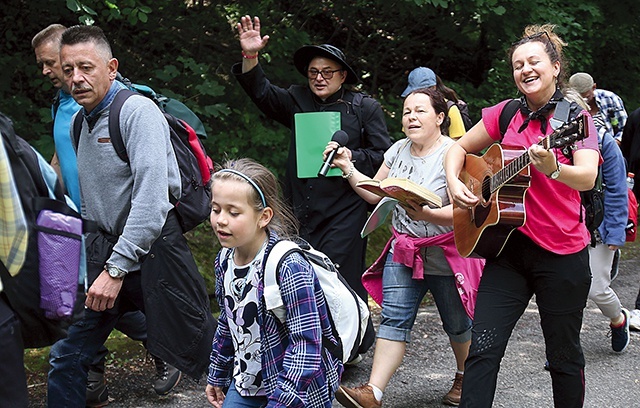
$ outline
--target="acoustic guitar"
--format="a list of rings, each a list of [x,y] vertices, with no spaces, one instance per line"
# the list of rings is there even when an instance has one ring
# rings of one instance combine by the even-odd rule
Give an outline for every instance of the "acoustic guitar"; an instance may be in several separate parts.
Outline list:
[[[467,208],[458,207],[454,202],[453,213],[454,236],[457,249],[461,256],[466,257],[473,255],[489,259],[497,257],[504,247],[510,234],[517,228],[524,225],[526,217],[524,198],[530,183],[529,165],[530,159],[526,148],[505,146],[495,143],[481,156],[467,153],[464,167],[458,177],[479,200],[475,206]],[[557,129],[538,143],[546,150],[568,146],[585,138],[586,117],[580,115]]]

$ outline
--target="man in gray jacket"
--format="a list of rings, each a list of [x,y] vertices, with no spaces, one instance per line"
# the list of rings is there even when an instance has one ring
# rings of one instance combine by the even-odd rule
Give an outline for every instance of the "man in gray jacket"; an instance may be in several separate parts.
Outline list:
[[[71,326],[67,337],[51,348],[48,388],[48,407],[79,407],[85,404],[84,387],[91,358],[106,339],[120,316],[130,310],[145,310],[148,331],[147,350],[191,376],[199,378],[206,370],[215,324],[209,309],[205,285],[186,243],[169,197],[180,197],[181,181],[167,123],[162,113],[152,100],[135,94],[125,101],[119,119],[121,133],[129,160],[128,164],[118,157],[109,135],[109,108],[116,94],[125,87],[115,79],[119,63],[112,55],[109,43],[100,28],[91,26],[74,26],[65,31],[62,37],[60,53],[64,78],[74,99],[83,107],[77,114],[84,116],[77,148],[77,159],[83,219],[95,221],[99,231],[87,237],[87,263],[90,286],[85,303],[87,309],[83,318]]]

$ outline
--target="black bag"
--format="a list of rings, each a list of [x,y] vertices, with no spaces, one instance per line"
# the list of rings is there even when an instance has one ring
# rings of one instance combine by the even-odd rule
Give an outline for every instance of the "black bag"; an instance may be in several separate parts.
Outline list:
[[[55,200],[49,200],[49,189],[41,171],[37,154],[27,142],[15,134],[11,120],[0,113],[0,129],[12,170],[29,230],[29,236],[26,259],[21,270],[15,277],[11,277],[4,265],[0,261],[0,275],[4,288],[2,293],[20,321],[23,340],[25,348],[35,348],[48,346],[66,336],[66,330],[72,319],[48,319],[40,306],[41,298],[39,265],[38,236],[36,221],[41,209],[40,204],[50,201],[50,208],[56,207],[60,210],[73,214],[73,210],[67,206],[61,185],[57,182],[54,187]],[[75,287],[77,290],[77,274]]]
[[[467,103],[460,99],[456,102],[452,102],[454,101],[447,100],[447,107],[450,109],[453,105],[457,106],[460,112],[465,129],[465,131],[469,131],[473,127],[474,123],[470,117]]]
[[[181,197],[171,197],[171,201],[176,210],[183,232],[188,232],[209,217],[211,210],[211,192],[210,185],[213,172],[213,162],[207,154],[203,145],[195,131],[186,121],[164,112],[170,131],[170,138],[178,164],[181,178]],[[109,132],[112,144],[118,155],[124,162],[129,163],[128,155],[121,135],[119,119],[122,106],[129,97],[138,93],[127,89],[123,89],[117,93],[109,109]],[[77,114],[73,126],[74,145],[78,146],[83,120],[83,114]]]

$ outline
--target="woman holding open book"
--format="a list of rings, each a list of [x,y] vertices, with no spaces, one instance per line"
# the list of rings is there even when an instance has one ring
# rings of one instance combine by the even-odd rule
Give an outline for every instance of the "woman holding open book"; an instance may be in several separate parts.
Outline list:
[[[379,259],[363,276],[363,283],[374,299],[382,305],[382,319],[378,333],[370,382],[356,388],[340,387],[335,397],[345,407],[380,407],[383,391],[402,361],[419,306],[428,290],[432,293],[442,321],[444,330],[448,334],[457,365],[457,371],[452,389],[443,397],[444,404],[457,405],[460,398],[463,369],[471,338],[471,321],[474,293],[464,292],[465,304],[461,298],[456,280],[462,281],[469,271],[475,271],[477,281],[484,262],[478,259],[466,259],[459,256],[454,246],[452,227],[452,207],[447,194],[443,161],[445,153],[455,141],[442,135],[442,129],[447,126],[447,105],[442,95],[434,89],[419,89],[406,96],[401,123],[407,138],[397,142],[384,154],[384,162],[375,175],[375,179],[400,178],[408,179],[428,189],[442,199],[442,208],[432,208],[428,205],[422,206],[412,200],[401,202],[394,209],[392,221],[393,235]],[[356,192],[369,203],[378,203],[382,197],[355,185],[368,177],[355,169],[349,158],[348,148],[338,148],[333,164],[350,176],[349,182]],[[325,154],[339,147],[331,141],[325,150]]]

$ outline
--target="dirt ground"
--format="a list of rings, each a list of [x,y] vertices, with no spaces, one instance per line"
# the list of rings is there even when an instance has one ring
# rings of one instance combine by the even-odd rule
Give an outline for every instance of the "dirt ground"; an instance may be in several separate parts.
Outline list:
[[[427,304],[420,309],[413,332],[413,340],[408,346],[404,362],[389,384],[383,402],[385,408],[418,408],[443,407],[440,401],[451,385],[453,379],[455,363],[435,307]],[[584,407],[590,408],[640,407],[640,332],[632,332],[630,345],[624,353],[612,352],[607,321],[593,302],[589,302],[585,310],[582,337],[582,343],[587,363],[585,371],[587,389]],[[543,338],[540,330],[537,309],[534,298],[513,332],[499,375],[494,407],[540,408],[553,406],[550,377],[542,367],[545,360]],[[158,397],[152,389],[151,383],[154,371],[153,360],[145,358],[145,351],[139,344],[125,338],[109,343],[113,351],[108,368],[110,408],[137,407],[196,408],[210,407],[204,396],[204,381],[198,383],[186,377],[168,396]],[[640,284],[640,257],[635,255],[621,262],[619,275],[612,285],[625,307],[632,309]],[[30,385],[31,407],[46,407],[46,362],[45,358],[41,369],[30,372]],[[350,387],[367,381],[374,351],[370,350],[359,365],[346,371],[342,382]],[[377,320],[379,310],[373,310]],[[335,401],[333,407],[341,407]]]

